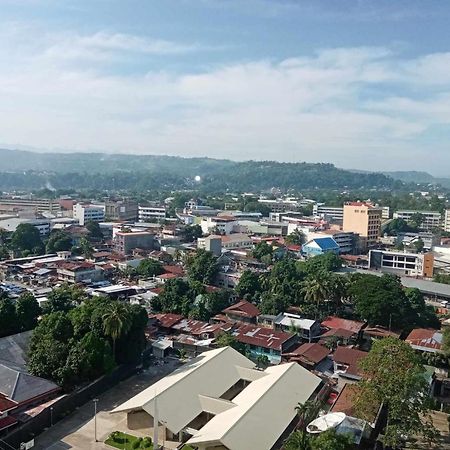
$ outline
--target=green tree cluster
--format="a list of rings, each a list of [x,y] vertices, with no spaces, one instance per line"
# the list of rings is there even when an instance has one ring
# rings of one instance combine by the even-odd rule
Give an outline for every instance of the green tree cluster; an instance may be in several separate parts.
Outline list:
[[[196,281],[205,284],[211,284],[216,276],[218,272],[217,258],[210,252],[203,249],[200,249],[186,257],[186,261],[187,274],[190,281]]]
[[[70,388],[80,383],[94,379],[112,369],[115,364],[137,362],[145,346],[145,339],[144,330],[147,323],[147,313],[142,307],[99,297],[86,300],[80,305],[69,310],[57,310],[45,315],[34,330],[30,343],[29,352],[28,368],[32,374],[50,379],[66,388]]]
[[[31,254],[39,255],[43,253],[45,248],[40,235],[39,231],[36,227],[29,223],[20,223],[17,227],[13,233],[10,242],[10,248],[19,253],[23,256],[27,256]]]
[[[141,261],[136,269],[137,274],[142,277],[153,277],[162,274],[164,271],[162,264],[158,261],[151,258],[146,258]]]
[[[181,234],[183,242],[187,242],[187,243],[195,241],[199,238],[203,236],[203,233],[200,225],[196,224],[197,225],[188,225],[183,229]]]
[[[69,251],[72,247],[72,237],[66,232],[62,230],[56,230],[51,233],[49,238],[46,244],[46,253],[53,253],[61,251]]]
[[[41,313],[41,310],[37,301],[31,293],[27,292],[23,293],[18,299],[14,301],[7,296],[3,291],[0,291],[0,337],[6,336],[33,329],[37,324],[38,318]]]

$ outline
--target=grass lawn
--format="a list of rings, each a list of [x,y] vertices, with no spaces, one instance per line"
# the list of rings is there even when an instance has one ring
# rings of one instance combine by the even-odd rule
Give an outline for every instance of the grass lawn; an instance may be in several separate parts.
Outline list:
[[[114,440],[110,437],[105,441],[105,444],[118,449],[127,450],[133,450],[133,444],[140,438],[124,433],[120,432],[116,432],[118,439]],[[141,445],[138,449],[145,450],[153,450],[153,445],[145,446],[142,442]]]

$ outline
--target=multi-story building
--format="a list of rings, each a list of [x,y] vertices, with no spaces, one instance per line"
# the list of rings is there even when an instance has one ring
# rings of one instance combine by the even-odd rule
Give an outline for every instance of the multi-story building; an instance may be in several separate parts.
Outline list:
[[[0,211],[18,211],[16,212],[24,211],[28,211],[36,213],[41,213],[46,212],[54,214],[58,213],[60,210],[60,205],[58,200],[48,199],[28,198],[18,197],[0,197]]]
[[[114,250],[119,253],[125,255],[131,254],[133,250],[137,248],[145,250],[152,250],[154,247],[155,239],[153,234],[149,232],[143,231],[136,232],[130,231],[129,232],[119,231],[114,234],[113,243]]]
[[[127,199],[122,200],[114,201],[109,200],[105,202],[105,217],[111,220],[127,221],[131,220],[135,221],[138,216],[138,205],[135,201]]]
[[[449,232],[450,232],[450,209],[447,209],[445,212],[443,227],[444,231]]]
[[[203,249],[207,251],[211,252],[216,256],[220,256],[222,252],[222,236],[211,235],[206,237],[198,238],[197,243],[197,248],[199,249]]]
[[[166,207],[161,205],[140,204],[138,210],[138,215],[139,221],[144,222],[151,220],[162,220],[166,218]]]
[[[104,221],[105,217],[105,207],[102,205],[97,205],[82,203],[76,203],[73,207],[73,218],[78,220],[79,224],[83,226],[90,221],[99,222]]]
[[[442,216],[440,212],[434,211],[407,210],[395,211],[392,218],[397,219],[402,219],[406,221],[410,221],[412,217],[419,214],[423,217],[423,221],[421,225],[420,228],[426,230],[430,230],[434,228],[438,228],[441,226],[441,222]]]
[[[339,254],[353,254],[357,253],[359,240],[358,235],[353,232],[338,230],[329,229],[317,232],[314,231],[310,232],[303,232],[308,240],[325,237],[327,236],[332,237],[339,247]]]
[[[216,216],[214,217],[206,217],[202,218],[201,223],[202,232],[205,234],[212,233],[225,235],[233,233],[233,229],[237,224],[236,219],[232,216]]]
[[[342,222],[343,220],[343,213],[344,207],[336,207],[326,206],[325,204],[317,203],[313,205],[313,215],[322,217],[327,220],[337,221]]]
[[[40,236],[47,236],[50,232],[50,220],[46,219],[25,219],[17,217],[11,217],[4,220],[0,220],[0,229],[4,229],[5,231],[12,232],[16,231],[16,230],[19,225],[27,223],[32,225],[39,230]]]
[[[390,207],[388,206],[380,206],[381,212],[381,218],[384,220],[386,220],[390,218]]]
[[[343,226],[343,230],[359,234],[360,238],[361,246],[363,249],[374,245],[378,240],[380,236],[381,220],[381,209],[377,208],[370,204],[365,202],[349,202],[344,205]]]
[[[378,269],[384,272],[405,276],[417,276],[430,278],[433,276],[434,260],[434,255],[430,252],[421,254],[398,251],[371,250],[369,253],[369,268]]]
[[[94,264],[86,262],[79,263],[73,262],[67,262],[58,267],[57,272],[58,276],[58,280],[69,283],[92,282],[103,280],[104,276],[103,270],[95,266]]]

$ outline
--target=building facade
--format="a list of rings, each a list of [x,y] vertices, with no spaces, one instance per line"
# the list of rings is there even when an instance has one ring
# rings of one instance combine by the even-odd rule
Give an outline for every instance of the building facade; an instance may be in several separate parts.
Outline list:
[[[137,202],[127,199],[116,201],[109,201],[105,202],[105,217],[111,220],[127,221],[131,220],[135,221],[138,216],[138,206]]]
[[[162,220],[166,218],[166,207],[159,205],[141,205],[140,203],[138,210],[138,219],[142,222],[146,222],[150,220]]]
[[[378,240],[380,236],[381,220],[381,209],[378,208],[368,203],[362,202],[349,202],[344,205],[343,227],[344,231],[349,231],[359,234],[363,248],[373,246]]]
[[[88,204],[80,203],[76,203],[73,207],[73,218],[77,220],[81,226],[85,226],[87,222],[91,221],[95,222],[99,222],[104,221],[105,217],[105,208],[104,206]]]
[[[145,250],[152,250],[154,247],[155,239],[153,234],[149,232],[124,232],[120,231],[115,233],[113,241],[113,246],[115,251],[121,254],[126,255],[131,254],[133,250],[137,248]]]
[[[440,212],[434,211],[407,210],[395,211],[392,218],[397,219],[402,219],[406,221],[406,222],[410,221],[413,216],[419,214],[423,217],[423,221],[420,228],[426,230],[430,230],[434,228],[438,228],[441,226],[441,222],[442,216]]]

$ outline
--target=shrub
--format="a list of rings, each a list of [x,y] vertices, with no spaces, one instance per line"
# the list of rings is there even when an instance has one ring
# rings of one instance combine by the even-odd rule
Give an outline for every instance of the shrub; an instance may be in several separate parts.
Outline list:
[[[149,437],[145,437],[142,442],[144,448],[146,447],[150,447],[152,444],[152,439]]]

